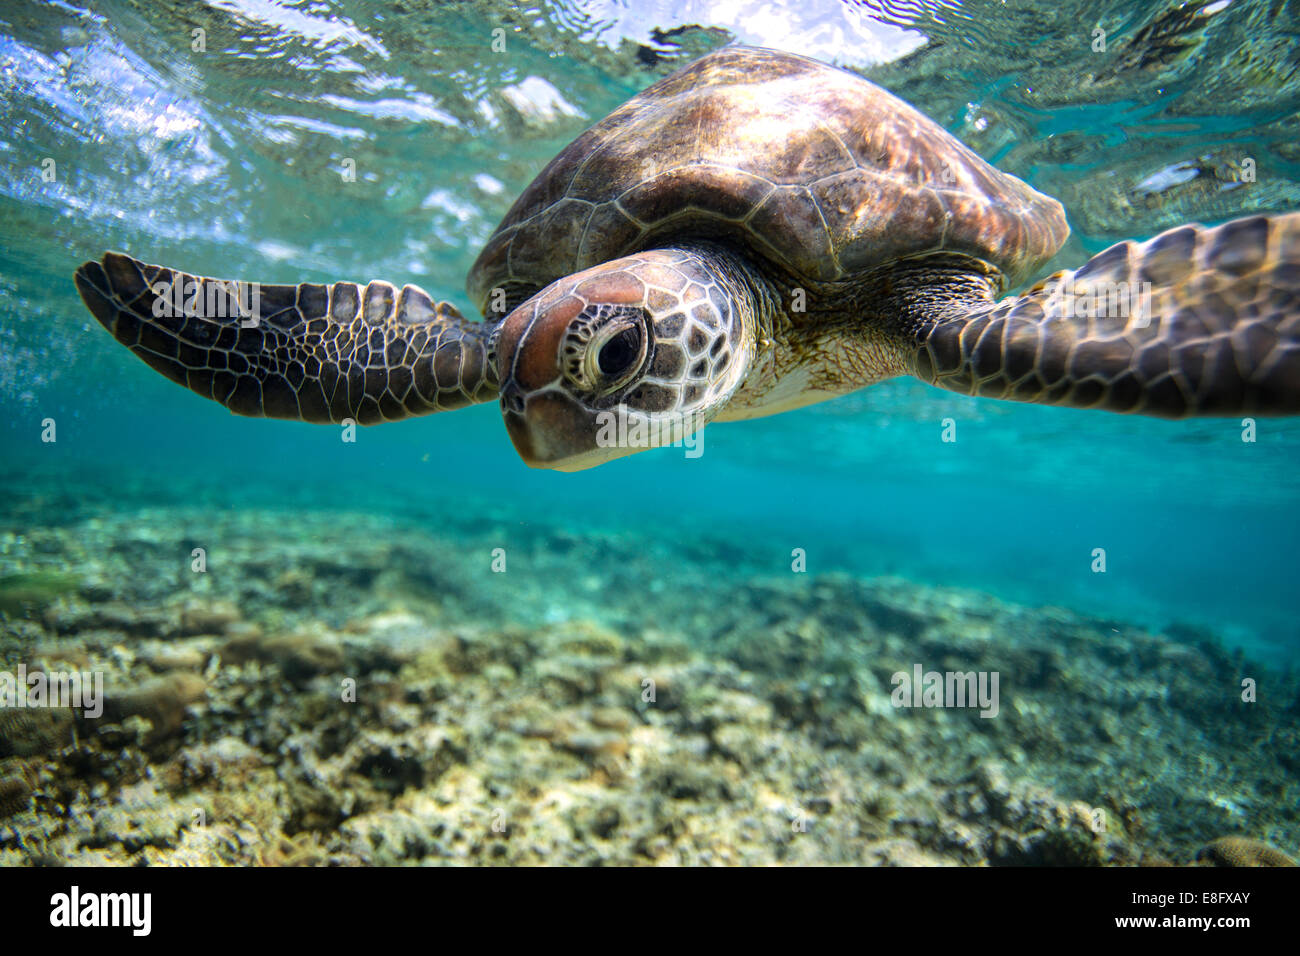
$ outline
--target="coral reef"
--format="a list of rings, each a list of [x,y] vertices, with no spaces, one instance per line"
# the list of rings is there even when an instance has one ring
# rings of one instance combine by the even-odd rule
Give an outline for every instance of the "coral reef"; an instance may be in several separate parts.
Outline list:
[[[64,555],[80,581],[34,613],[28,609],[0,623],[0,665],[103,673],[105,713],[97,719],[74,709],[0,709],[0,864],[760,864],[987,865],[1278,864],[1297,843],[1300,796],[1292,744],[1300,730],[1295,708],[1241,700],[1241,674],[1269,683],[1268,701],[1295,699],[1295,690],[1194,630],[1174,639],[1055,608],[1027,608],[968,591],[838,574],[763,574],[709,542],[649,544],[596,530],[583,538],[541,527],[512,542],[509,573],[486,571],[499,527],[444,529],[439,537],[364,514],[280,517],[275,543],[258,534],[268,516],[232,513],[209,532],[222,550],[220,576],[189,571],[189,515],[156,509],[151,518],[105,516],[44,531],[40,561]],[[917,666],[944,672],[997,672],[1002,680],[996,717],[969,707],[895,707],[894,677]]]
[[[1209,865],[1228,867],[1293,867],[1297,865],[1295,860],[1277,848],[1267,843],[1246,837],[1235,836],[1220,838],[1209,843],[1198,852],[1196,859]]]

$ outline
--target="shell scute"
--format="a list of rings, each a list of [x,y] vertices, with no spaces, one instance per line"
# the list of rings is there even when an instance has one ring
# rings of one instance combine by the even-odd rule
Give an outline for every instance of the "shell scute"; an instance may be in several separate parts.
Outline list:
[[[626,213],[618,203],[606,203],[595,207],[587,223],[578,252],[578,261],[600,261],[605,258],[615,258],[621,255],[621,251],[610,256],[608,250],[633,250],[645,230]]]
[[[514,236],[509,248],[509,266],[511,277],[526,277],[538,262],[548,261],[555,256],[557,249],[576,250],[580,248],[589,221],[594,212],[594,206],[586,200],[565,198],[542,211],[530,228],[521,230]]]
[[[663,222],[690,208],[722,219],[741,220],[753,212],[758,202],[774,190],[770,182],[737,169],[701,163],[697,165],[673,168],[639,183],[619,198],[619,205],[642,223],[653,224]]]
[[[783,187],[775,190],[755,211],[749,221],[751,235],[768,248],[769,254],[783,260],[799,275],[821,277],[830,269],[837,270],[833,261],[834,247],[824,219],[812,192],[806,187]]]

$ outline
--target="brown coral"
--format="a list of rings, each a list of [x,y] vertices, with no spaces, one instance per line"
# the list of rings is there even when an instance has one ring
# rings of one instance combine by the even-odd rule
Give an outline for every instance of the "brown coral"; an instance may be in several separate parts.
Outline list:
[[[73,713],[66,708],[7,708],[0,708],[0,757],[11,756],[30,756],[48,753],[70,743],[72,739]]]
[[[18,776],[5,776],[0,778],[0,820],[25,810],[29,806],[32,793],[31,789],[24,779]]]
[[[204,698],[207,684],[200,676],[178,672],[147,681],[137,687],[114,693],[110,691],[105,702],[105,716],[117,721],[129,716],[138,716],[147,719],[152,726],[151,739],[156,740],[172,735],[181,729],[187,706]]]
[[[1199,850],[1196,857],[1197,861],[1205,865],[1225,867],[1285,867],[1298,865],[1291,857],[1272,845],[1256,839],[1237,836],[1230,836],[1216,839]]]

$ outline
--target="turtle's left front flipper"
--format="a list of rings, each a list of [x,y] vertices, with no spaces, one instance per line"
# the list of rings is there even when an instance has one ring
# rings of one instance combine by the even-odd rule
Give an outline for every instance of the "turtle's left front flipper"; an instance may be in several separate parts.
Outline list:
[[[1252,414],[1261,415],[1300,414],[1300,213],[1239,219],[1214,228],[1189,225],[1170,230],[1145,243],[1122,242],[1096,255],[1078,271],[1057,273],[1024,294],[995,303],[988,299],[967,302],[958,314],[921,324],[912,361],[914,374],[925,381],[963,393],[1005,399],[1170,417]]]
[[[114,336],[158,372],[241,415],[339,423],[349,418],[364,425],[447,410],[496,398],[498,385],[493,339],[497,323],[468,322],[448,303],[436,302],[415,286],[398,289],[385,282],[284,285],[228,282],[188,275],[109,252],[101,262],[85,262],[75,273],[76,286],[90,311]]]

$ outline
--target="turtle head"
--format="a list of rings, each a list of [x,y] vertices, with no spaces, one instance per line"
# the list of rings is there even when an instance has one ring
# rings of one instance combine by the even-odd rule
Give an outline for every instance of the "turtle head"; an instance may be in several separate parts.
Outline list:
[[[750,304],[705,251],[653,250],[610,262],[559,280],[516,309],[504,320],[498,342],[502,413],[514,446],[529,466],[575,472],[652,447],[686,442],[724,406],[746,374],[753,340]]]

